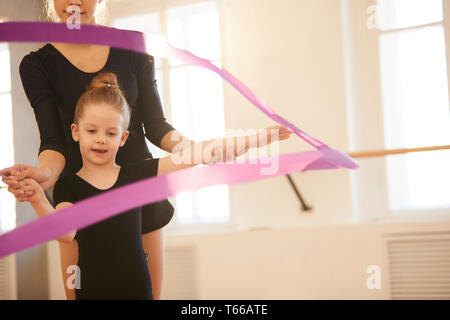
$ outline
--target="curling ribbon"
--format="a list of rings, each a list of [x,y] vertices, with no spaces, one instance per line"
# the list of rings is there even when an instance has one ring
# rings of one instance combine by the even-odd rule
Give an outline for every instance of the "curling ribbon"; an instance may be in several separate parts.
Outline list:
[[[174,172],[161,176],[144,179],[78,202],[73,205],[41,218],[36,219],[0,236],[0,258],[13,253],[54,239],[74,230],[78,230],[131,209],[163,200],[182,192],[194,190],[220,184],[238,184],[301,171],[345,168],[354,169],[359,167],[350,157],[341,151],[333,149],[302,131],[288,121],[277,114],[248,88],[224,69],[219,68],[209,61],[184,50],[173,47],[167,43],[162,42],[162,56],[166,58],[176,58],[188,64],[206,68],[215,72],[228,82],[264,113],[275,121],[290,129],[301,138],[318,150],[262,158],[241,160],[230,163],[221,163],[203,167],[195,167]],[[151,49],[154,44],[151,37],[146,38],[142,32],[121,30],[102,26],[84,25],[79,29],[69,29],[66,24],[45,22],[0,22],[0,42],[58,42],[103,45],[140,52],[157,56]],[[273,174],[260,174],[266,168],[260,163],[277,163],[280,168]]]

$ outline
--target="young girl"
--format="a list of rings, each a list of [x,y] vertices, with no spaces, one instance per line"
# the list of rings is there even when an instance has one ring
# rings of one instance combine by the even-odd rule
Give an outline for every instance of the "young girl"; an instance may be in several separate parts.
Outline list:
[[[74,122],[71,126],[72,137],[79,145],[83,164],[81,169],[75,174],[62,177],[55,183],[53,198],[55,209],[48,201],[39,183],[29,178],[22,180],[20,188],[40,218],[79,201],[142,179],[165,174],[173,171],[195,166],[194,155],[189,163],[180,163],[171,156],[159,159],[150,159],[122,167],[116,164],[116,154],[119,148],[124,146],[129,134],[127,129],[130,121],[130,110],[118,85],[116,76],[111,73],[103,73],[94,78],[88,90],[79,98],[75,111]],[[75,291],[76,299],[152,299],[151,281],[142,244],[141,225],[141,208],[136,208],[79,230],[75,230],[56,239],[61,242],[71,242],[76,240],[78,244],[78,265],[80,273],[80,288]],[[279,130],[279,137],[273,137],[269,131],[263,131],[252,137],[247,136],[243,152],[247,152],[250,147],[249,142],[251,138],[267,138],[267,143],[289,138],[291,131],[281,126],[268,127]],[[202,146],[209,144],[210,140],[201,142]],[[238,151],[236,146],[233,153],[235,159]],[[208,160],[202,158],[201,163],[207,164]],[[178,153],[178,159],[184,158]]]

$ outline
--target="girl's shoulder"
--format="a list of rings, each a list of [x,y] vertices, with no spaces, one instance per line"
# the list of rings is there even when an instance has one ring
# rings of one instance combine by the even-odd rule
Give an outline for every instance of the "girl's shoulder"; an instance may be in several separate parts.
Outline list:
[[[53,200],[55,207],[59,203],[63,202],[67,202],[74,203],[77,201],[76,195],[75,174],[69,175],[59,177],[55,184],[53,188]]]

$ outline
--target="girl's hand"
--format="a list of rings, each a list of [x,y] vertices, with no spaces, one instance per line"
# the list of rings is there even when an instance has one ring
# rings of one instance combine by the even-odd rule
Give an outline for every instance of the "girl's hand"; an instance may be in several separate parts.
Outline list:
[[[27,178],[19,182],[13,192],[10,190],[11,188],[8,189],[10,192],[14,193],[18,202],[29,202],[32,204],[38,203],[42,201],[46,201],[47,199],[43,190],[39,183],[34,180],[35,179]]]
[[[3,178],[2,177],[2,181],[9,186],[11,190],[10,192],[16,195],[14,191],[17,187],[18,183],[26,178],[30,178],[33,179],[45,190],[49,188],[51,183],[51,175],[50,170],[32,166],[20,164],[14,165],[14,166],[0,170],[0,174],[7,177],[7,179]]]
[[[275,125],[277,126],[270,126],[264,129],[258,131],[257,135],[258,137],[258,143],[257,147],[263,147],[267,145],[277,141],[281,141],[289,138],[292,132],[291,130],[285,127],[280,125]]]
[[[257,148],[261,148],[266,146],[272,143],[277,141],[281,141],[290,138],[292,131],[286,127],[279,125],[274,126],[270,126],[263,129],[258,130],[257,135],[247,136],[245,138],[245,144],[239,148],[239,144],[237,147],[236,154],[236,157],[246,153],[250,150],[248,149]]]

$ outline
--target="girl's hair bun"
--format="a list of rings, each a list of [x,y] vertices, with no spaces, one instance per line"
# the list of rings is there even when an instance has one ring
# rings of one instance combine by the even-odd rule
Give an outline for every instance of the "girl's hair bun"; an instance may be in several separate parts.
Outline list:
[[[102,73],[98,75],[92,80],[89,90],[100,88],[104,88],[104,87],[108,88],[117,89],[119,88],[117,77],[112,73]]]
[[[124,131],[128,128],[131,116],[131,110],[119,86],[117,76],[112,73],[101,73],[94,77],[90,84],[89,88],[79,99],[75,109],[74,122],[77,123],[83,114],[84,109],[87,105],[94,104],[106,104],[111,106],[123,114],[124,118]]]

